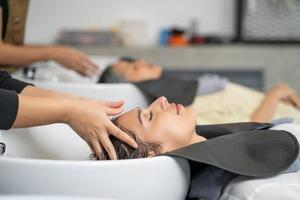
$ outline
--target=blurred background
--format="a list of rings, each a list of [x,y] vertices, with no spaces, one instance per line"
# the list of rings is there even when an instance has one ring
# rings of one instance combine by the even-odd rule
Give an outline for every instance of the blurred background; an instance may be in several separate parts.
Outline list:
[[[69,45],[79,49],[91,55],[108,56],[131,56],[148,60],[161,65],[165,68],[171,69],[172,73],[182,76],[197,76],[202,73],[211,72],[224,75],[235,81],[260,90],[267,90],[277,83],[285,82],[300,92],[299,76],[300,72],[300,0],[179,0],[175,1],[169,0],[126,0],[122,1],[112,0],[31,0],[27,21],[25,42],[32,44],[51,44],[55,43]]]

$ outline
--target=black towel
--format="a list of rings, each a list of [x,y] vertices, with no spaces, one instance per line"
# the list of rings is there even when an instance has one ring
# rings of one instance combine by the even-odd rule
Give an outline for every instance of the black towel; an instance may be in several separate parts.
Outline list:
[[[169,101],[170,102],[174,102],[179,103],[185,106],[191,105],[193,102],[196,95],[198,84],[199,83],[195,80],[183,80],[170,78],[164,75],[160,78],[155,80],[146,81],[137,83],[133,83],[143,92],[147,99],[149,104],[151,103],[159,97],[161,96],[165,96]]]
[[[247,123],[240,123],[213,125],[204,125],[196,127],[197,133],[209,139],[209,140],[191,145],[166,154],[165,155],[180,157],[188,160],[191,168],[191,181],[189,193],[187,199],[194,199],[217,200],[221,196],[224,189],[235,176],[242,175],[257,177],[267,177],[278,174],[292,165],[296,160],[299,153],[299,144],[295,136],[290,133],[283,131],[267,130],[273,124],[265,123],[255,123],[249,122]]]
[[[299,151],[299,145],[296,137],[292,134],[285,131],[269,130],[252,130],[254,131],[239,132],[214,138],[203,142],[198,143],[167,153],[166,155],[181,157],[193,161],[210,165],[241,175],[256,177],[266,177],[275,175],[285,170],[293,164],[297,158]]]

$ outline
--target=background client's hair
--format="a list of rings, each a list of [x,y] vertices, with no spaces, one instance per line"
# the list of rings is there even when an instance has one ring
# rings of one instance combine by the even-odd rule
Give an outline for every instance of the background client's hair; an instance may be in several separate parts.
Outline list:
[[[114,65],[108,65],[105,69],[101,75],[99,81],[98,79],[98,83],[125,83],[127,82],[121,75],[114,71],[113,66]],[[136,61],[136,59],[131,57],[126,56],[124,57],[119,58],[119,61],[127,62],[131,63]]]
[[[98,83],[126,83],[127,81],[119,74],[114,70],[112,65],[108,65],[110,66],[107,66],[101,75],[99,81],[98,79]]]

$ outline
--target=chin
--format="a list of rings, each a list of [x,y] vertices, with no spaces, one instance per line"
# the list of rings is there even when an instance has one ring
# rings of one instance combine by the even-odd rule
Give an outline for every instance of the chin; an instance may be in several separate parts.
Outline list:
[[[197,118],[196,111],[190,106],[185,108],[185,112],[184,115],[185,113],[184,119],[185,117],[187,121],[188,119],[188,123],[191,123],[193,126],[194,127],[196,126],[196,122]]]
[[[195,118],[196,121],[196,113],[195,109],[191,106],[187,106],[189,107],[185,107],[185,109],[186,115],[187,115],[192,118]]]

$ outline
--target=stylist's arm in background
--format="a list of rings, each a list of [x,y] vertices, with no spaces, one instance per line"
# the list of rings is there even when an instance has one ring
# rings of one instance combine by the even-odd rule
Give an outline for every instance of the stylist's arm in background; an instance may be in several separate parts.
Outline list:
[[[91,76],[99,74],[99,67],[91,61],[89,57],[83,53],[75,49],[56,45],[23,45],[24,41],[24,37],[27,11],[29,3],[28,0],[13,2],[10,4],[8,0],[1,0],[0,3],[0,64],[2,68],[9,68],[10,66],[14,66],[14,68],[21,68],[34,62],[41,61],[54,60],[67,68],[75,71],[84,76]],[[16,18],[20,21],[17,23],[13,22]],[[15,37],[16,34],[19,37]]]
[[[93,76],[99,74],[100,68],[96,64],[92,62],[88,56],[81,52],[75,49],[62,46],[34,46],[30,45],[18,46],[3,43],[0,39],[0,64],[5,66],[6,65],[11,65],[18,66],[21,68],[25,66],[34,62],[41,61],[53,60],[59,63],[65,67],[74,71],[75,71],[84,76]]]

